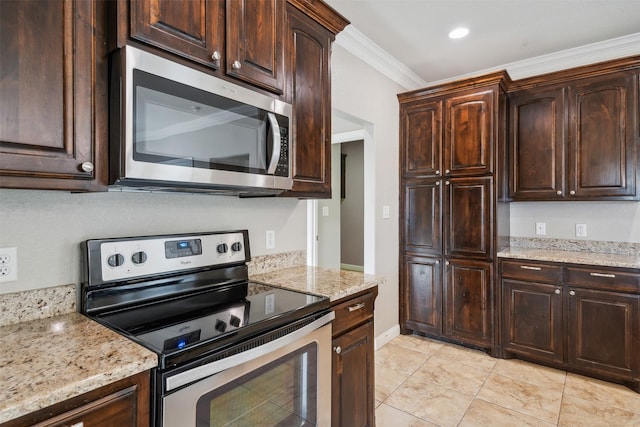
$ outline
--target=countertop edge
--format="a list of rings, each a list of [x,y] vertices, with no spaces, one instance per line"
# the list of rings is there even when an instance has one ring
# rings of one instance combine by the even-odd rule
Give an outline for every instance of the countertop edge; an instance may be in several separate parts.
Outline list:
[[[614,268],[619,268],[640,269],[640,256],[606,253],[569,251],[526,248],[508,248],[498,252],[497,257],[503,259],[519,259],[539,261],[555,262],[569,264],[590,265]]]

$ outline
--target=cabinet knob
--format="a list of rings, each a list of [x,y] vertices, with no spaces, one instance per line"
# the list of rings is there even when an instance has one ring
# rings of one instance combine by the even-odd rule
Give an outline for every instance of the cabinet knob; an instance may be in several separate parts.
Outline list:
[[[211,56],[211,59],[215,61],[216,61],[220,60],[221,56],[220,52],[218,51],[214,51]]]
[[[440,175],[440,170],[436,170],[435,173],[436,175]]]
[[[447,185],[450,185],[450,182],[449,181],[445,181],[446,186]]]
[[[440,185],[440,181],[436,181],[435,185],[438,186]]]
[[[337,346],[333,348],[334,352],[338,354],[342,354],[341,353],[342,350],[340,346]]]
[[[555,289],[554,293],[559,295],[561,293],[560,289]]]
[[[91,172],[94,170],[94,166],[93,163],[89,162],[83,162],[80,167],[81,167],[82,171],[87,172]]]
[[[571,195],[575,195],[577,193],[573,190],[572,190],[568,193]]]
[[[571,290],[570,292],[569,290],[569,295],[574,296],[575,296],[575,291]]]
[[[241,68],[242,64],[238,61],[237,60],[233,62],[232,67],[237,70],[239,70]]]
[[[449,168],[448,170],[447,168],[445,171],[445,174],[449,174],[450,172]]]
[[[562,191],[559,190],[555,193],[558,195],[562,195]]]
[[[446,260],[445,265],[449,266],[447,265],[450,265],[450,263],[451,262],[447,261]]]
[[[436,260],[435,263],[437,265],[441,262],[438,260]]]

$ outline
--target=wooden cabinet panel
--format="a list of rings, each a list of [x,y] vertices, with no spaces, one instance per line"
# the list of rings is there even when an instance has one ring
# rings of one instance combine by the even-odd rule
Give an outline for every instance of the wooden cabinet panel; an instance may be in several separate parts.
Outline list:
[[[494,120],[494,102],[495,94],[493,90],[479,91],[475,90],[458,96],[446,98],[445,119],[446,126],[445,130],[444,159],[445,175],[456,176],[474,174],[488,174],[493,172],[494,155],[493,147],[496,130]]]
[[[226,69],[228,74],[279,94],[283,93],[284,83],[284,55],[283,46],[285,1],[277,0],[226,0]]]
[[[493,212],[493,179],[489,177],[481,177],[479,178],[454,178],[445,181],[444,222],[445,254],[449,255],[462,256],[475,256],[489,259],[493,258],[493,231],[494,227]]]
[[[349,329],[357,325],[373,319],[375,294],[373,293],[366,293],[360,296],[352,298],[347,301],[336,305],[332,308],[335,313],[335,318],[332,325],[332,334],[336,336]]]
[[[422,257],[405,257],[401,272],[401,298],[400,303],[401,327],[412,330],[435,334],[442,334],[443,330],[442,309],[442,264],[440,258]]]
[[[502,284],[503,300],[503,347],[507,351],[551,362],[562,362],[564,358],[563,313],[562,307],[563,301],[561,283],[557,285],[532,282],[524,282],[512,280],[503,280]]]
[[[423,102],[401,106],[401,140],[406,142],[401,145],[402,169],[404,177],[436,176],[441,174],[442,126],[442,100]]]
[[[331,192],[331,114],[329,60],[330,56],[330,47],[333,37],[331,33],[293,7],[287,5],[287,39],[289,56],[287,89],[289,100],[293,106],[293,122],[291,128],[290,142],[292,146],[292,174],[294,181],[293,190],[287,195],[298,195],[306,197],[331,198]]]
[[[615,75],[593,78],[580,84],[569,86],[569,97],[571,116],[571,124],[569,128],[570,151],[570,161],[569,192],[577,197],[620,196],[634,196],[636,188],[636,144],[634,140],[634,131],[638,117],[638,108],[635,104],[638,90],[632,73],[621,73]]]
[[[332,426],[348,426],[371,427],[375,426],[374,411],[374,373],[375,365],[374,361],[373,322],[369,322],[334,339],[333,344],[333,364],[334,370],[332,390]]]
[[[640,351],[639,322],[640,324],[639,307],[640,297],[635,295],[628,295],[610,292],[581,289],[570,287],[568,301],[568,336],[569,340],[568,351],[568,363],[573,366],[601,373],[609,374],[625,379],[633,377],[634,372],[639,373],[638,358]]]
[[[184,1],[162,0],[140,0],[130,2],[131,30],[131,37],[183,56],[189,59],[216,69],[221,67],[224,53],[224,0],[194,0]],[[219,59],[213,58],[214,52],[218,53]]]
[[[0,55],[2,59],[0,66],[0,117],[0,181],[2,187],[17,188],[36,188],[84,191],[105,189],[107,177],[107,59],[105,49],[104,2],[23,0],[25,1],[0,1]]]
[[[150,403],[150,379],[149,370],[115,382],[32,413],[9,421],[3,424],[3,427],[33,426],[42,427],[65,426],[108,427],[112,426],[133,427],[148,427],[150,423],[149,407]]]
[[[510,145],[511,149],[509,169],[510,197],[520,200],[542,198],[562,198],[565,192],[565,173],[566,139],[564,88],[526,92],[510,97]]]
[[[492,264],[488,262],[458,259],[448,259],[446,268],[447,270],[445,282],[446,304],[446,335],[458,339],[479,345],[490,345],[493,338],[493,316],[492,289],[493,271]]]
[[[441,186],[441,180],[417,180],[405,182],[403,200],[404,206],[403,231],[404,251],[411,253],[438,254],[442,253],[442,241]]]

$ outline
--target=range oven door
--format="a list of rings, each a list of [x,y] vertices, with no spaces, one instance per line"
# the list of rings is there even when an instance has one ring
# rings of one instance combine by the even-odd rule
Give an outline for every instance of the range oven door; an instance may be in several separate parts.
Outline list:
[[[162,427],[206,427],[230,425],[295,426],[331,426],[331,322],[334,314],[330,313],[316,321],[283,337],[239,354],[166,378],[164,395],[162,399]]]

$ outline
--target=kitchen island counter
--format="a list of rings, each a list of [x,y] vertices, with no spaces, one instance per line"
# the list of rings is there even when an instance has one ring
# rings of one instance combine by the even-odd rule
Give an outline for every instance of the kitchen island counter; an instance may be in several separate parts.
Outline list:
[[[0,337],[3,342],[3,350],[0,356],[0,423],[25,415],[155,367],[158,363],[156,354],[78,313],[70,313],[62,315],[0,327]]]
[[[267,284],[329,297],[332,302],[351,296],[357,293],[383,284],[385,280],[383,277],[359,272],[307,266],[298,266],[259,274],[251,275],[250,280]]]

